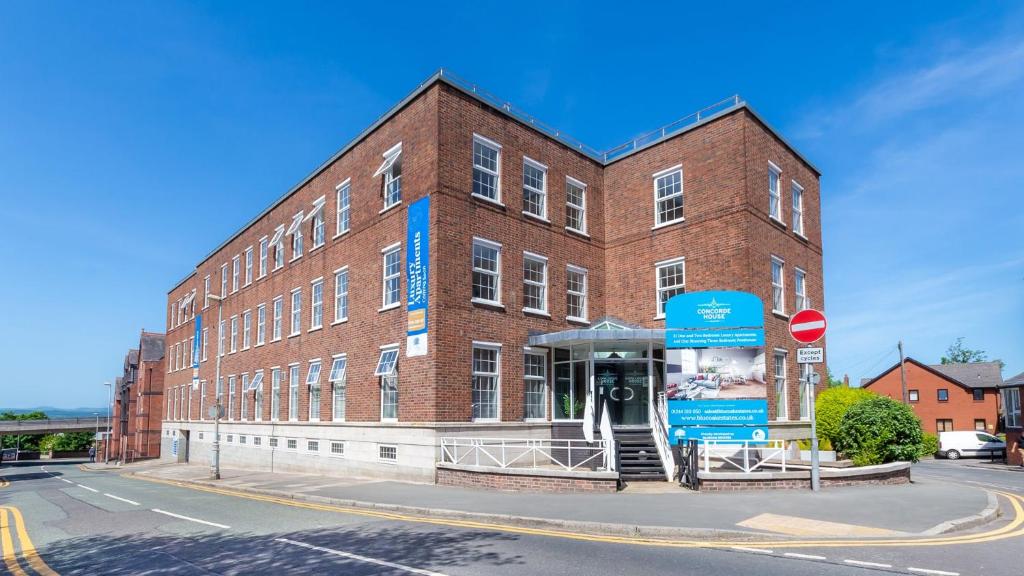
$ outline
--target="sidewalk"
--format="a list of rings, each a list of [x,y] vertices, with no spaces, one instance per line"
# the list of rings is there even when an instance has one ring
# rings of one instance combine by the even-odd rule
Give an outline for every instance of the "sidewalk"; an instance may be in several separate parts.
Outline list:
[[[996,497],[981,489],[928,480],[901,486],[873,486],[827,489],[819,492],[784,490],[725,493],[695,493],[664,483],[635,483],[633,488],[614,494],[546,494],[503,492],[389,481],[222,469],[222,480],[211,482],[207,465],[172,465],[139,469],[132,475],[354,507],[384,509],[414,515],[565,528],[597,533],[685,536],[723,534],[841,537],[936,534],[980,525],[997,517]]]

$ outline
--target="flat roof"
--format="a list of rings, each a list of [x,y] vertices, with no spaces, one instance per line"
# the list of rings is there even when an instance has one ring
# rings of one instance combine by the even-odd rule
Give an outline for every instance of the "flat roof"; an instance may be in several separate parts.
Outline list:
[[[434,73],[321,164],[200,260],[199,264],[204,263],[354,147],[411,102],[437,83],[443,83],[558,142],[603,166],[609,165],[662,142],[695,129],[723,116],[742,109],[748,112],[811,169],[820,176],[821,171],[737,95],[727,98],[606,151],[600,151],[536,119],[510,103],[495,96],[474,84],[464,80],[442,68]],[[195,270],[176,283],[168,292],[172,292],[195,274]]]

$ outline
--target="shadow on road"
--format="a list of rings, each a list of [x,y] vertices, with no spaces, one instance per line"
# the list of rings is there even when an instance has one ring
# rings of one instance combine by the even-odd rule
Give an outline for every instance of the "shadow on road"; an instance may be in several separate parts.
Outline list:
[[[500,553],[500,542],[517,540],[514,536],[477,531],[449,531],[399,528],[391,526],[372,529],[328,529],[254,536],[234,535],[159,536],[94,536],[71,538],[47,545],[40,552],[46,562],[63,576],[104,574],[108,576],[146,574],[173,575],[211,574],[334,574],[355,575],[409,574],[405,571],[277,541],[281,538],[417,568],[443,572],[448,568],[475,565],[485,574],[488,566],[525,565],[522,556]]]

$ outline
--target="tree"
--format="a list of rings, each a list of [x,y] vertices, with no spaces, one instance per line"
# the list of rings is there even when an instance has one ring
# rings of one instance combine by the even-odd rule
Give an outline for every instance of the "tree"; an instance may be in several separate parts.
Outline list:
[[[854,465],[861,466],[879,464],[896,461],[917,461],[926,448],[920,420],[907,405],[884,396],[875,395],[852,406],[843,417],[835,448],[853,460]]]
[[[868,398],[873,397],[874,393],[862,388],[853,388],[842,386],[827,388],[816,398],[815,405],[817,434],[820,439],[828,440],[834,447],[840,433],[840,428],[843,418],[849,409],[856,404]]]
[[[45,435],[39,442],[39,450],[42,452],[57,451],[84,451],[94,442],[94,434],[90,432],[71,432],[69,433],[60,433]]]
[[[835,379],[832,374],[830,368],[826,368],[827,384],[828,388],[843,387],[845,383],[841,380]]]
[[[34,452],[39,450],[39,442],[44,435],[5,435],[0,438],[0,446],[5,449],[10,448],[18,448],[23,451]],[[33,420],[46,419],[47,415],[43,412],[39,411],[17,414],[10,411],[0,413],[0,420]]]
[[[964,337],[958,337],[955,342],[947,348],[946,355],[941,357],[941,364],[968,363],[987,362],[987,353],[979,349],[970,349],[964,346]]]

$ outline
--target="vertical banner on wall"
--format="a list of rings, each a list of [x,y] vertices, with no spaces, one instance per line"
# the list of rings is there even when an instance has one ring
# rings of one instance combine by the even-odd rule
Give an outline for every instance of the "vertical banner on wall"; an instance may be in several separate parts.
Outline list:
[[[407,340],[406,351],[407,357],[427,355],[427,318],[429,295],[428,291],[429,279],[429,195],[411,204],[408,209],[406,271],[407,299]]]
[[[202,332],[201,323],[202,325],[201,314],[195,316],[195,329],[191,354],[192,354],[192,364],[193,372],[192,385],[193,389],[197,389],[199,385],[199,372],[200,352]]]

